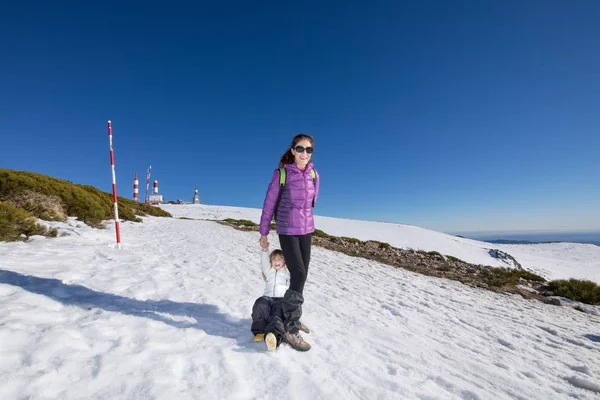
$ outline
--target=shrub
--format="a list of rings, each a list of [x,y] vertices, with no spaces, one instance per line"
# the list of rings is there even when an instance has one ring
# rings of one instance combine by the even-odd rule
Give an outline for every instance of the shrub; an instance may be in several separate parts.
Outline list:
[[[545,279],[526,270],[510,268],[492,267],[485,267],[481,269],[480,274],[481,278],[490,286],[500,287],[506,285],[516,285],[520,278],[537,281],[544,282]]]
[[[7,202],[0,202],[0,241],[18,241],[23,239],[21,235],[25,235],[26,239],[34,235],[46,235],[52,237],[56,237],[58,232],[56,229],[49,230],[45,227],[37,223],[36,219],[31,212],[19,208]]]
[[[334,237],[330,235],[321,230],[317,229],[314,230],[313,236],[326,239],[331,239]]]
[[[49,221],[62,221],[66,220],[67,216],[64,211],[62,200],[57,195],[49,195],[29,190],[24,190],[19,192],[14,192],[7,195],[4,200],[9,202],[16,206],[32,213],[41,219]]]
[[[355,244],[359,244],[362,242],[359,239],[347,237],[342,237],[340,238],[350,243]]]
[[[589,304],[596,305],[600,305],[600,287],[594,281],[584,280],[571,279],[567,280],[557,280],[549,282],[548,285],[555,295],[567,298]]]
[[[257,227],[258,225],[258,224],[252,221],[243,219],[241,220],[240,220],[237,222],[241,225],[249,227]]]
[[[519,272],[519,277],[524,279],[527,280],[541,282],[545,282],[546,280],[542,277],[531,272],[526,270],[518,270]]]
[[[437,256],[441,258],[443,258],[443,257],[440,252],[434,251],[430,251],[425,253],[428,255],[433,256]]]
[[[256,227],[259,225],[254,222],[249,220],[242,219],[240,220],[229,218],[228,218],[224,220],[224,221],[230,224],[238,226],[252,227]]]
[[[74,184],[68,181],[30,172],[0,169],[0,201],[8,201],[16,206],[31,212],[36,217],[51,220],[63,220],[67,216],[73,216],[91,226],[96,226],[103,220],[113,219],[113,195],[90,186]],[[170,217],[169,213],[157,207],[124,198],[119,197],[119,216],[121,220],[140,222],[142,220],[135,215],[146,215]]]
[[[391,247],[391,245],[389,243],[377,241],[375,240],[371,240],[370,242],[377,244],[380,249],[385,249]]]
[[[458,258],[453,256],[448,255],[446,256],[448,260],[461,263],[465,263],[464,261]]]

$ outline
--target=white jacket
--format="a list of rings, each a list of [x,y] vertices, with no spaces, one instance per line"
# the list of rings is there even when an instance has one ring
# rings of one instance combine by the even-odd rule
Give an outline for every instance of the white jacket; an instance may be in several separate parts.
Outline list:
[[[269,251],[261,251],[261,266],[263,275],[265,279],[265,288],[263,296],[274,297],[283,297],[289,286],[290,280],[290,275],[288,270],[285,266],[278,271],[270,266]]]

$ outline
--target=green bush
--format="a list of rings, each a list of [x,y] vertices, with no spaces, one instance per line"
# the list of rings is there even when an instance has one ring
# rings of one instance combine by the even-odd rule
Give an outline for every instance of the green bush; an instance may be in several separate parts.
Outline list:
[[[342,237],[340,238],[350,243],[356,244],[360,244],[362,242],[359,239],[355,238],[346,237]]]
[[[448,260],[461,263],[465,263],[464,261],[458,258],[453,256],[448,255],[446,256]]]
[[[545,282],[546,281],[544,278],[529,271],[520,269],[519,276],[520,277],[526,280],[541,282]]]
[[[370,242],[377,244],[380,249],[385,249],[391,247],[391,245],[389,243],[377,241],[375,240],[371,240]]]
[[[239,226],[252,227],[256,227],[259,225],[253,221],[242,219],[239,220],[237,219],[228,218],[224,220],[224,221],[230,224],[236,225]]]
[[[596,305],[600,305],[600,287],[594,281],[584,280],[571,279],[567,280],[557,280],[549,282],[548,285],[555,295],[567,298],[589,304]]]
[[[44,235],[52,237],[56,237],[58,233],[56,229],[49,229],[37,223],[36,219],[31,212],[18,208],[7,202],[0,202],[0,241],[16,241],[23,240],[21,235],[25,235],[26,239],[34,235]]]
[[[334,237],[330,235],[319,229],[315,229],[313,236],[326,239],[330,239]]]
[[[520,278],[528,280],[543,282],[546,280],[542,277],[525,270],[512,268],[490,267],[485,267],[481,269],[480,274],[481,278],[490,286],[500,287],[506,285],[516,285]]]
[[[440,258],[444,258],[443,257],[440,252],[434,251],[430,251],[425,253],[428,255],[433,256],[439,256]]]
[[[7,201],[30,212],[35,216],[42,219],[60,220],[67,216],[73,216],[89,225],[96,226],[104,220],[113,219],[113,195],[90,186],[74,184],[68,181],[30,172],[0,169],[0,201]],[[142,220],[135,215],[146,215],[170,217],[169,213],[157,207],[124,198],[119,197],[119,219],[138,222]]]

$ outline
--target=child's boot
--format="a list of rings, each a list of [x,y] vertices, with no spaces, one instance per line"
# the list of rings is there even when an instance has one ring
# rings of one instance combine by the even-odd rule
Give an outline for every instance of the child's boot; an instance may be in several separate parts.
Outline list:
[[[293,334],[286,331],[284,335],[284,339],[290,346],[296,350],[301,351],[307,351],[311,349],[310,344],[305,341],[302,337],[299,332]]]
[[[275,334],[271,332],[265,336],[265,342],[267,346],[267,351],[272,352],[276,350],[277,346],[277,340]]]
[[[257,334],[253,337],[253,341],[256,342],[264,340],[264,338],[265,334],[263,333],[259,333]]]
[[[308,334],[309,332],[310,334],[310,329],[300,321],[299,322],[300,326],[299,329],[303,332]]]

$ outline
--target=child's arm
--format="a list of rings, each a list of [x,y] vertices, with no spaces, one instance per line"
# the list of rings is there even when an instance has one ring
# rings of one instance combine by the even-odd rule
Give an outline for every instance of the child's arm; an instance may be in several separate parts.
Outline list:
[[[261,250],[261,268],[263,276],[265,278],[271,266],[270,263],[269,253],[268,250]]]

